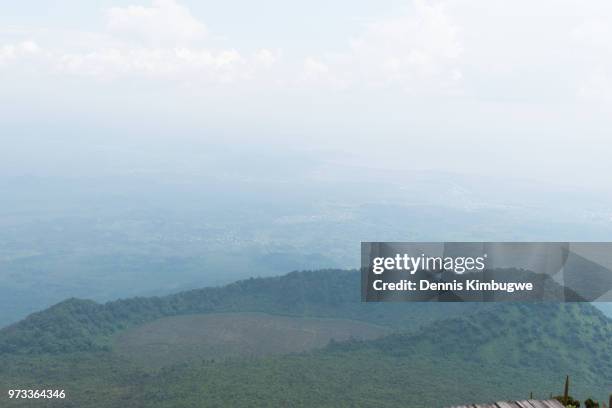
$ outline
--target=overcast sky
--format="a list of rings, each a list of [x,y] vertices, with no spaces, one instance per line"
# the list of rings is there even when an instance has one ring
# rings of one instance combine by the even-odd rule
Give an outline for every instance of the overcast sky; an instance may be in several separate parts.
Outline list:
[[[0,20],[0,122],[0,139],[8,152],[25,131],[43,137],[65,133],[76,140],[88,133],[101,133],[111,143],[121,144],[123,139],[132,136],[173,139],[180,144],[184,137],[220,140],[336,152],[339,159],[382,167],[496,174],[501,177],[516,176],[607,189],[612,151],[612,2],[600,0],[514,1],[484,0],[412,1],[387,0],[289,1],[273,0],[247,1],[129,0],[125,1],[25,0],[3,4]]]

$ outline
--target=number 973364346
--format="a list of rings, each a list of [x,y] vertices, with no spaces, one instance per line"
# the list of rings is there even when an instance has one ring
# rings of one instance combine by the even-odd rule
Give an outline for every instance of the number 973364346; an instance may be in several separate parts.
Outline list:
[[[66,394],[64,390],[52,389],[32,390],[34,389],[8,389],[8,395],[9,399],[66,399]]]

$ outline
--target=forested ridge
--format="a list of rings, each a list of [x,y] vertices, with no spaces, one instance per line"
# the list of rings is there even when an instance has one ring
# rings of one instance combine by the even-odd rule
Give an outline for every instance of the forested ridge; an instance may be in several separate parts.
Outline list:
[[[14,401],[6,406],[25,407],[33,406],[114,408],[126,406],[148,408],[200,407],[392,407],[403,406],[429,408],[478,401],[490,401],[502,399],[524,399],[531,393],[540,398],[546,398],[552,393],[559,394],[566,374],[572,378],[572,395],[584,400],[589,397],[604,400],[612,385],[609,358],[612,345],[612,322],[589,305],[532,304],[528,305],[499,304],[489,310],[482,310],[466,316],[440,320],[411,333],[399,332],[378,340],[334,342],[324,349],[282,356],[216,360],[194,360],[188,363],[169,366],[153,372],[131,364],[112,352],[86,352],[54,354],[0,356],[0,383],[8,386],[66,388],[69,400],[43,403],[36,401]]]
[[[612,388],[612,321],[590,304],[528,303],[477,304],[473,303],[361,303],[359,296],[360,277],[357,271],[326,270],[291,273],[282,277],[248,279],[222,287],[193,290],[163,297],[125,299],[103,304],[85,300],[69,299],[0,331],[0,391],[5,396],[8,388],[34,388],[65,389],[68,397],[65,401],[7,401],[8,407],[89,407],[102,408],[129,407],[164,408],[187,407],[356,407],[438,407],[469,402],[526,398],[532,391],[536,397],[547,397],[552,393],[558,394],[565,375],[571,375],[575,397],[604,399]],[[185,363],[165,365],[154,371],[117,354],[113,341],[124,330],[168,316],[207,314],[212,312],[260,312],[277,315],[339,318],[371,322],[388,327],[393,333],[374,340],[333,341],[322,349],[284,355],[243,358],[188,359]]]
[[[403,329],[415,328],[438,318],[478,309],[486,306],[474,304],[447,305],[443,304],[362,304],[360,298],[360,276],[358,271],[332,270],[295,272],[279,277],[246,279],[225,286],[192,290],[162,297],[142,297],[119,300],[102,304],[87,300],[69,299],[40,312],[32,314],[22,321],[0,330],[0,353],[19,354],[60,353],[80,351],[100,351],[109,350],[111,346],[111,336],[118,331],[163,317],[190,314],[245,311],[302,316],[327,317],[339,317],[366,321]]]

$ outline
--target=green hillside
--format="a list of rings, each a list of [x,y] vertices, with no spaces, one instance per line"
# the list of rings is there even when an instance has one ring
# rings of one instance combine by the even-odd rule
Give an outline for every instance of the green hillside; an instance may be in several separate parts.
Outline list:
[[[524,399],[533,391],[535,396],[546,397],[551,393],[559,393],[566,373],[573,379],[572,392],[583,400],[592,395],[603,400],[612,388],[611,356],[612,352],[612,323],[589,305],[517,305],[505,304],[475,315],[442,321],[413,334],[395,334],[379,340],[335,343],[325,350],[308,354],[244,362],[232,362],[216,365],[206,364],[169,370],[142,388],[140,397],[153,407],[194,406],[253,406],[253,401],[260,406],[310,406],[433,407],[477,401],[488,401],[513,398]],[[230,384],[239,384],[234,392],[228,392]],[[163,389],[162,396],[155,393]]]
[[[325,271],[290,274],[281,278],[247,280],[222,288],[194,291],[163,298],[126,300],[103,305],[72,299],[2,331],[5,350],[0,359],[0,407],[144,407],[148,408],[209,407],[438,407],[470,402],[526,398],[532,391],[537,398],[560,393],[565,375],[571,375],[573,395],[583,400],[590,396],[602,400],[612,391],[612,321],[590,304],[491,304],[487,305],[412,303],[378,305],[360,303],[353,290],[359,286],[357,272]],[[189,349],[189,336],[173,350],[172,336],[193,325],[194,346],[206,341],[219,345],[225,334],[260,348],[306,340],[305,331],[344,333],[355,329],[368,331],[371,324],[386,325],[394,333],[374,340],[333,341],[326,347],[305,351],[287,348],[284,355],[268,355],[264,352],[245,355],[230,349],[212,356]],[[67,401],[6,401],[6,390],[13,388],[66,389]],[[132,358],[126,357],[142,347],[148,333],[163,340],[151,350],[142,350]],[[76,343],[66,336],[64,348],[51,349],[63,333],[55,325],[83,340]],[[186,313],[204,305],[226,314]],[[249,313],[234,313],[250,309],[263,321],[243,321]],[[32,340],[46,331],[58,336]],[[168,349],[171,359],[161,355],[159,346]],[[303,334],[279,340],[293,330]],[[38,332],[30,330],[36,322],[43,324]],[[182,317],[159,317],[165,311]],[[255,329],[263,323],[277,329]],[[260,313],[277,310],[276,317]],[[159,359],[146,365],[142,359]],[[335,319],[313,319],[316,315]],[[83,349],[74,352],[75,344]]]
[[[358,271],[325,270],[309,272],[295,272],[281,277],[248,279],[222,287],[194,290],[163,297],[133,298],[101,304],[86,300],[70,299],[41,312],[32,314],[20,322],[0,330],[0,354],[17,354],[64,353],[80,351],[107,351],[111,349],[113,335],[119,331],[164,317],[217,312],[260,312],[294,316],[340,318],[358,320],[401,329],[413,329],[443,317],[462,314],[488,307],[488,305],[470,304],[425,304],[409,303],[363,304],[360,299],[360,276]]]
[[[493,311],[434,323],[417,333],[391,335],[379,340],[335,343],[323,350],[275,357],[236,359],[218,361],[202,360],[168,367],[156,373],[147,372],[112,352],[33,356],[3,356],[0,362],[0,383],[12,388],[17,384],[24,386],[66,387],[70,402],[47,406],[103,407],[274,407],[278,406],[301,407],[437,407],[456,403],[516,398],[524,398],[531,392],[540,397],[559,392],[565,375],[572,377],[572,393],[582,399],[592,396],[603,399],[612,386],[612,379],[606,357],[610,355],[612,323],[588,305],[504,305]],[[519,334],[542,329],[536,342],[524,340]],[[6,406],[46,406],[19,400]]]

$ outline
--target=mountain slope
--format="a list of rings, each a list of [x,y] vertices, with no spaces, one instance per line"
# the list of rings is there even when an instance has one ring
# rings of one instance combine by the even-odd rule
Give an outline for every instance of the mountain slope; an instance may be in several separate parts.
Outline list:
[[[526,398],[532,391],[537,398],[559,393],[566,373],[572,377],[572,394],[582,400],[588,397],[604,400],[612,389],[612,321],[590,304],[533,303],[529,304],[449,304],[427,303],[363,304],[359,298],[359,276],[357,272],[320,271],[295,273],[276,278],[246,280],[224,287],[186,292],[161,298],[131,299],[103,304],[78,300],[66,301],[1,331],[0,340],[4,353],[0,355],[0,395],[5,396],[8,388],[67,389],[68,401],[7,401],[7,407],[47,406],[108,408],[125,406],[155,408],[188,407],[260,407],[279,406],[304,407],[436,407],[479,401]],[[192,314],[204,315],[211,312],[249,311],[289,315],[297,322],[300,316],[340,317],[386,325],[397,332],[377,340],[334,342],[322,350],[273,357],[217,359],[189,358],[176,365],[161,364],[161,369],[153,372],[131,362],[112,348],[112,340],[126,328],[141,326],[146,322],[160,323],[159,317]],[[263,342],[270,333],[264,330],[258,334]]]
[[[32,314],[20,322],[0,330],[0,354],[31,354],[110,350],[113,334],[127,328],[153,321],[162,317],[215,312],[261,312],[296,316],[345,318],[405,329],[413,329],[440,318],[467,313],[490,306],[479,304],[424,304],[410,303],[362,304],[360,298],[360,276],[358,271],[324,270],[307,272],[295,272],[280,277],[243,280],[223,287],[207,288],[189,291],[163,297],[135,298],[100,304],[87,300],[70,299],[41,312]]]
[[[503,304],[491,310],[435,323],[416,333],[391,335],[379,340],[335,343],[325,350],[308,354],[245,362],[228,362],[217,366],[204,363],[186,368],[178,367],[168,370],[145,385],[137,399],[145,400],[150,407],[189,406],[203,400],[202,406],[264,406],[371,407],[437,407],[469,402],[508,399],[524,399],[532,392],[541,398],[560,393],[566,373],[572,378],[572,394],[582,399],[593,397],[603,400],[612,388],[612,374],[610,360],[612,353],[612,322],[588,304],[535,304],[525,305]],[[229,384],[241,384],[229,394]]]
[[[440,407],[463,403],[509,399],[525,399],[532,391],[535,397],[548,397],[550,393],[560,394],[565,374],[571,377],[571,394],[583,400],[590,396],[602,401],[612,389],[612,378],[609,361],[612,349],[612,322],[588,304],[498,304],[493,309],[433,323],[415,332],[394,334],[378,340],[335,343],[320,351],[274,357],[233,359],[220,361],[200,360],[164,368],[154,373],[139,368],[112,352],[27,356],[0,356],[0,383],[10,387],[29,387],[66,388],[70,400],[50,406],[171,408],[176,407],[260,407],[279,406],[302,407]],[[7,407],[41,406],[27,401],[16,401]]]

